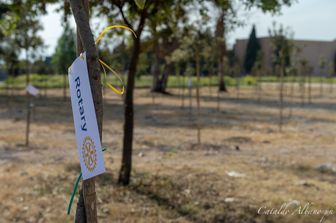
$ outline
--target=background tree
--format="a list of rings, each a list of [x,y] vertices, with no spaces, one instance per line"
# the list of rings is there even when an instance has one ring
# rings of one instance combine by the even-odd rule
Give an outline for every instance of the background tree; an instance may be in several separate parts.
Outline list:
[[[261,9],[264,12],[269,12],[274,14],[279,12],[282,6],[286,5],[288,6],[292,4],[293,0],[242,0],[238,1],[228,0],[208,0],[208,2],[212,3],[218,11],[218,16],[216,20],[216,26],[215,33],[217,45],[217,57],[218,61],[217,66],[219,78],[219,91],[227,91],[224,80],[224,57],[226,56],[226,52],[225,33],[237,26],[243,23],[237,16],[237,12],[240,5],[244,5],[246,9],[250,9],[254,7]],[[209,10],[209,13],[213,14],[213,10]]]
[[[125,185],[129,184],[132,165],[132,154],[133,138],[134,118],[133,97],[135,77],[140,53],[141,53],[141,37],[148,17],[154,15],[158,12],[160,4],[170,4],[170,1],[135,1],[132,0],[128,1],[104,1],[103,4],[101,2],[97,4],[97,7],[107,15],[111,23],[115,22],[117,18],[121,19],[126,25],[134,30],[137,36],[133,38],[133,45],[127,78],[127,83],[126,92],[124,100],[124,115],[125,119],[124,124],[124,132],[123,147],[122,162],[119,177],[119,183]],[[114,21],[111,21],[112,17]]]
[[[130,58],[127,80],[127,85],[124,103],[124,115],[125,119],[124,126],[123,151],[121,168],[119,175],[119,183],[125,185],[129,184],[132,165],[133,130],[134,126],[134,113],[133,100],[135,76],[137,72],[139,57],[141,50],[141,40],[143,31],[147,24],[147,21],[151,21],[156,20],[158,15],[170,16],[170,14],[165,11],[169,9],[173,10],[177,3],[181,3],[185,4],[190,1],[185,0],[181,1],[165,0],[140,0],[136,1],[130,0],[128,1],[105,1],[96,5],[100,12],[104,12],[108,18],[109,22],[114,23],[121,20],[125,24],[134,30],[137,36],[138,37],[132,37],[133,43],[132,52]]]
[[[15,29],[7,37],[8,43],[7,47],[13,47],[17,51],[13,52],[11,49],[9,52],[10,57],[8,58],[18,57],[21,53],[25,55],[25,63],[26,83],[27,86],[30,82],[30,64],[38,52],[37,48],[43,45],[42,39],[38,35],[38,31],[42,28],[37,17],[37,12],[33,9],[33,5],[28,3],[19,6],[13,3],[10,7],[11,12],[15,15],[19,15],[20,18],[15,25]],[[27,110],[26,123],[26,136],[25,145],[29,146],[30,123],[31,105],[31,99],[29,94],[27,92],[26,97]]]
[[[155,17],[148,20],[149,25],[147,26],[151,29],[152,48],[154,60],[151,71],[153,78],[152,87],[151,91],[153,92],[166,93],[167,84],[169,76],[174,70],[174,63],[170,63],[169,57],[172,53],[179,45],[179,33],[181,30],[177,25],[182,21],[186,22],[186,14],[181,1],[175,1],[175,5],[166,5],[162,7]]]
[[[224,71],[225,73],[224,66],[224,58],[226,54],[225,30],[225,16],[227,15],[227,11],[229,7],[230,3],[229,2],[225,2],[222,7],[218,19],[217,18],[216,29],[215,34],[217,46],[217,67],[219,82],[219,91],[227,91],[227,88],[224,81]]]
[[[259,50],[260,52],[261,46],[256,36],[256,32],[254,24],[252,30],[253,31],[251,31],[247,45],[246,50],[244,62],[244,68],[246,73],[249,74],[252,70],[257,59],[258,54]]]

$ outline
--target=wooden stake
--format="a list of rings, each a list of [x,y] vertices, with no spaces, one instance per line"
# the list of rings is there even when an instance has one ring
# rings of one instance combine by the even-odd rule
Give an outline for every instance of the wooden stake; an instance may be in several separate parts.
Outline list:
[[[85,50],[86,54],[89,77],[90,83],[97,120],[98,127],[100,135],[100,139],[102,136],[102,119],[103,115],[102,98],[102,87],[101,82],[100,69],[98,59],[98,54],[89,23],[89,4],[88,0],[70,0],[70,4],[77,26],[77,55],[78,55]],[[90,178],[90,179],[83,181],[82,189],[80,192],[80,197],[77,204],[76,217],[75,222],[79,222],[96,223],[97,221],[96,193],[95,188],[95,178]]]
[[[181,102],[181,108],[184,109],[185,105],[184,106],[185,92],[185,72],[182,77],[182,87]]]
[[[26,137],[25,146],[29,147],[29,138],[30,130],[31,112],[31,98],[29,93],[27,91],[26,94],[26,107],[27,111],[26,120]],[[30,77],[28,61],[28,51],[26,48],[26,58],[27,62],[26,75],[26,85],[27,87],[30,82]]]
[[[280,80],[279,97],[280,102],[279,113],[279,131],[282,132],[283,118],[283,106],[284,108],[283,97],[284,99],[283,92],[284,86],[283,81],[285,69],[285,64],[284,66],[283,58],[280,67]]]
[[[197,84],[196,90],[197,104],[197,141],[199,146],[201,143],[201,134],[200,117],[200,70],[199,53],[197,49],[196,54],[196,66]]]
[[[192,87],[193,89],[192,82],[192,76],[190,73],[188,85],[189,91],[189,113],[192,113]]]

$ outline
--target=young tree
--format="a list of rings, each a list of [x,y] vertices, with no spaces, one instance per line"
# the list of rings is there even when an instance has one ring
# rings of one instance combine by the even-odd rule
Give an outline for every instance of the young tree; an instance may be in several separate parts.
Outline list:
[[[283,120],[284,98],[284,87],[283,80],[286,75],[286,71],[290,64],[293,47],[293,45],[289,39],[292,34],[287,28],[287,30],[281,25],[277,28],[275,23],[273,23],[273,29],[269,29],[269,35],[271,36],[273,45],[273,64],[277,74],[279,75],[279,126],[279,130],[282,131]]]
[[[20,19],[16,25],[15,31],[13,33],[14,42],[16,43],[20,50],[24,51],[25,55],[26,69],[25,68],[26,78],[26,86],[30,84],[30,63],[36,54],[36,49],[43,45],[42,39],[38,36],[38,31],[42,29],[42,27],[39,22],[39,21],[36,17],[36,15],[28,5],[25,5],[16,12],[20,14]],[[27,109],[26,118],[26,136],[25,145],[29,146],[30,125],[31,121],[31,96],[27,91],[26,96],[26,105]]]
[[[137,36],[138,37],[132,37],[133,43],[132,56],[131,54],[127,79],[127,85],[124,106],[124,116],[125,118],[124,127],[123,150],[121,167],[119,175],[119,184],[128,185],[130,181],[130,177],[132,166],[133,131],[134,127],[134,110],[133,103],[134,99],[133,97],[135,77],[137,70],[138,61],[141,50],[141,40],[143,31],[148,21],[152,21],[158,19],[158,16],[163,16],[166,20],[171,13],[178,4],[179,3],[188,4],[188,0],[181,1],[171,0],[130,0],[126,1],[104,1],[96,6],[103,12],[108,12],[108,18],[109,22],[114,22],[120,18],[126,25],[134,30]]]
[[[326,61],[324,56],[321,56],[320,59],[319,64],[320,72],[319,76],[320,74],[320,96],[324,95],[323,94],[323,78],[325,74]]]
[[[262,74],[262,52],[260,51],[258,51],[257,56],[252,69],[252,73],[256,78],[256,82],[255,87],[257,100],[260,101],[261,99],[261,89],[262,91],[261,84],[261,79],[260,81]]]
[[[63,74],[63,97],[64,101],[66,99],[67,77],[67,70],[68,68],[71,64],[76,55],[75,36],[75,34],[67,21],[64,25],[64,29],[62,34],[60,38],[58,39],[57,44],[54,55],[53,55],[52,59],[52,63],[59,74]]]
[[[180,47],[174,50],[171,54],[167,59],[170,63],[172,63],[176,64],[177,67],[179,67],[178,72],[178,80],[179,84],[178,87],[181,88],[181,84],[182,86],[182,92],[180,92],[181,106],[181,108],[184,108],[184,93],[185,81],[185,77],[188,55],[188,51],[184,48],[183,47],[183,42],[181,41]],[[182,74],[182,80],[181,82],[180,80]]]
[[[306,87],[306,79],[307,65],[307,61],[304,59],[303,58],[300,62],[300,77],[301,75],[300,82],[301,99],[301,106],[304,106],[305,104],[305,99],[306,95],[305,97]]]
[[[310,66],[307,67],[308,83],[308,103],[311,104],[312,102],[312,76],[313,68]]]

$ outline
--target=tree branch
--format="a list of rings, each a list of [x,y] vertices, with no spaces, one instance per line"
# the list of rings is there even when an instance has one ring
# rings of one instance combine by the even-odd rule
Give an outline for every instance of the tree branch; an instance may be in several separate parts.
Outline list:
[[[123,10],[123,5],[119,5],[119,3],[117,6],[124,21],[127,26],[133,30],[133,26],[132,25],[125,16]]]
[[[146,10],[142,10],[139,24],[137,30],[136,29],[136,33],[138,37],[139,39],[142,31],[143,31],[145,23],[147,16],[148,15]]]

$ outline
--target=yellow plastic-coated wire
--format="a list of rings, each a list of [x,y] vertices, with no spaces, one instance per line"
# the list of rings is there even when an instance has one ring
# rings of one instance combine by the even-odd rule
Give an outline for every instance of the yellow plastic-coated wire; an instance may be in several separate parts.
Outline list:
[[[122,80],[116,71],[115,71],[103,61],[99,59],[99,61],[102,66],[104,73],[106,79],[106,72],[105,68],[106,68],[112,72],[119,80],[119,81],[123,84],[123,81]],[[106,83],[107,86],[116,93],[122,95],[124,92],[124,85],[123,85],[122,85],[122,89],[120,90],[115,87],[109,83]]]
[[[96,46],[99,43],[100,39],[104,36],[106,32],[112,29],[116,28],[120,28],[128,30],[133,33],[133,34],[137,39],[137,36],[135,32],[130,28],[126,26],[120,25],[112,25],[114,26],[109,26],[104,29],[99,35],[95,42]]]
[[[122,89],[120,90],[115,87],[111,84],[110,83],[106,83],[107,86],[116,93],[120,95],[122,95],[124,92],[125,88],[122,80],[116,71],[115,71],[103,61],[100,58],[99,61],[103,69],[105,77],[106,78],[107,76],[105,68],[106,68],[112,72],[119,80],[122,85]],[[125,29],[131,32],[137,39],[137,36],[135,32],[130,28],[126,26],[120,25],[112,25],[114,26],[109,26],[102,31],[99,35],[95,42],[96,46],[98,44],[101,39],[105,34],[108,31],[115,28],[120,28]]]

